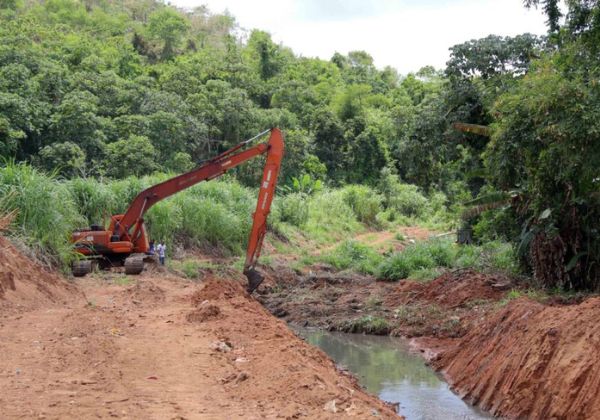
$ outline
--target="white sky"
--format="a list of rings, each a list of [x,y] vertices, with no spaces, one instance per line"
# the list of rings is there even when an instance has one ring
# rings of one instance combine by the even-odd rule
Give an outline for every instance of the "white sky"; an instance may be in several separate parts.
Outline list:
[[[389,64],[403,74],[417,70],[426,65],[444,68],[448,57],[448,48],[458,43],[492,34],[503,35],[514,35],[527,32],[543,35],[546,31],[544,22],[545,18],[539,10],[527,10],[521,0],[270,0],[171,0],[172,4],[181,7],[193,7],[205,4],[212,11],[218,13],[228,10],[243,29],[261,29],[270,32],[274,41],[292,48],[295,53],[303,56],[330,59],[334,52],[346,53],[353,50],[365,50],[374,57],[375,63],[380,69]]]

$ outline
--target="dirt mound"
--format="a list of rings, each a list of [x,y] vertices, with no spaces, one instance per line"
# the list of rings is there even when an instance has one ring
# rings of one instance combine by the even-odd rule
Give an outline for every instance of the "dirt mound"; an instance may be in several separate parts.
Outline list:
[[[194,293],[191,297],[192,305],[197,307],[206,301],[225,299],[229,299],[236,296],[243,296],[247,294],[242,285],[235,281],[213,278],[209,278],[204,284],[202,288]]]
[[[446,273],[426,284],[414,282],[402,282],[386,299],[386,303],[391,306],[410,303],[418,301],[425,301],[449,308],[461,307],[473,301],[498,300],[504,296],[506,290],[512,287],[510,279],[501,275],[482,274],[472,270],[459,270]]]
[[[133,300],[144,302],[150,302],[154,303],[159,302],[164,302],[166,293],[164,289],[158,286],[152,282],[147,280],[138,280],[136,284],[126,289],[124,292],[127,296]]]
[[[211,320],[224,318],[219,307],[215,305],[210,304],[206,304],[195,310],[189,313],[186,317],[188,322],[196,322],[200,323],[205,322]]]
[[[563,306],[548,306],[523,298],[514,301],[475,327],[433,362],[437,368],[442,369],[460,395],[493,414],[513,418],[600,418],[600,337],[600,298],[590,298],[579,305]]]
[[[47,270],[40,265],[24,255],[5,238],[0,236],[0,313],[22,311],[58,303],[64,304],[75,299],[84,299],[83,295],[75,285],[69,283],[59,276]]]

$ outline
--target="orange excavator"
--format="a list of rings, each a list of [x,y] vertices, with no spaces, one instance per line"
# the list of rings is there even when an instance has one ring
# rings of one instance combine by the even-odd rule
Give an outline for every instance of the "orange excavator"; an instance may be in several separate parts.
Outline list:
[[[131,203],[124,214],[113,215],[107,228],[96,225],[73,232],[72,241],[76,251],[84,256],[73,264],[72,271],[74,276],[83,276],[92,271],[95,266],[107,267],[119,265],[124,265],[126,274],[138,274],[142,272],[149,248],[149,241],[144,222],[144,214],[156,203],[170,196],[188,188],[200,182],[214,179],[243,163],[257,156],[267,154],[258,196],[258,200],[248,243],[244,268],[244,273],[248,279],[248,292],[254,291],[263,280],[263,276],[255,269],[267,228],[266,224],[274,194],[284,150],[283,135],[279,129],[273,128],[243,142],[207,161],[197,168],[153,186],[139,193]],[[270,132],[268,141],[242,150],[246,145]]]

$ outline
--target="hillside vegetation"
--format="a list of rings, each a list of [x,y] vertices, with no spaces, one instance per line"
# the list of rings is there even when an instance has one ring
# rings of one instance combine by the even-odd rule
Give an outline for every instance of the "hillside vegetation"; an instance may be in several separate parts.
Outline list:
[[[274,43],[266,31],[241,29],[230,14],[215,14],[204,7],[182,11],[154,0],[119,1],[103,0],[1,0],[0,5],[0,154],[5,160],[0,175],[2,209],[19,211],[13,229],[57,261],[69,261],[68,234],[73,227],[96,221],[124,207],[136,191],[171,174],[187,170],[214,154],[271,126],[279,126],[287,134],[281,191],[272,220],[273,229],[289,236],[291,225],[321,239],[333,231],[425,219],[449,227],[463,203],[470,207],[462,222],[473,227],[477,241],[506,240],[512,243],[523,268],[542,286],[570,289],[600,288],[600,182],[597,169],[600,165],[600,69],[598,57],[600,7],[591,1],[567,1],[568,14],[563,23],[556,0],[526,1],[526,7],[540,6],[548,16],[549,36],[488,37],[453,46],[446,69],[423,68],[415,74],[399,75],[393,68],[377,69],[367,51],[336,54],[329,60],[301,57],[285,46]],[[170,236],[184,244],[210,243],[237,253],[247,233],[254,187],[261,164],[253,161],[222,182],[199,186],[153,208],[147,219],[154,236]],[[457,122],[491,126],[491,138],[480,130],[461,132],[452,127]]]

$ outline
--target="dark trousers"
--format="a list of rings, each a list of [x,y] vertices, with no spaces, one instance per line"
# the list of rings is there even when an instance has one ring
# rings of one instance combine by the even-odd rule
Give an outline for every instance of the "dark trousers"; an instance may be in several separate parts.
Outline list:
[[[163,256],[159,256],[159,260],[161,265],[164,265],[165,263],[165,257]]]

